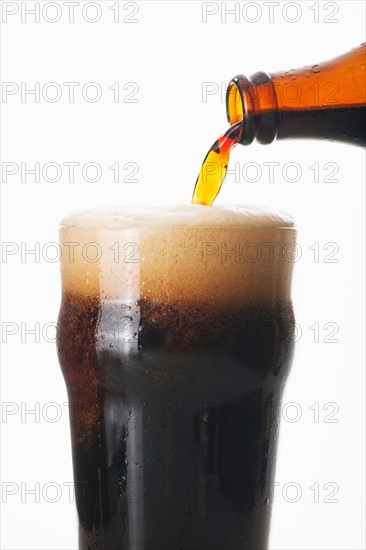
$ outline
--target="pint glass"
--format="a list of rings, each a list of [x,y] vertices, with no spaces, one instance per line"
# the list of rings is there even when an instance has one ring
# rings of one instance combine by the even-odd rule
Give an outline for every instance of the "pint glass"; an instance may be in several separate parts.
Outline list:
[[[254,550],[267,548],[278,428],[278,408],[291,361],[294,323],[291,295],[292,257],[296,235],[293,221],[286,215],[252,208],[191,205],[167,209],[86,211],[66,217],[61,224],[62,270],[62,301],[58,325],[58,354],[68,393],[80,550]]]

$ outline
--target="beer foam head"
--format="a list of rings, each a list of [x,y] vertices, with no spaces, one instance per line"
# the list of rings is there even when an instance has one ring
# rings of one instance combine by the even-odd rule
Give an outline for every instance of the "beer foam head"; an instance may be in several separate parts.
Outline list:
[[[144,209],[138,208],[107,210],[85,210],[65,217],[61,223],[60,236],[62,252],[61,270],[64,292],[84,296],[100,296],[100,300],[119,300],[123,302],[142,300],[165,302],[205,302],[238,305],[289,300],[292,268],[296,255],[296,233],[293,220],[286,214],[255,207],[239,206],[218,206],[186,205],[173,207]]]

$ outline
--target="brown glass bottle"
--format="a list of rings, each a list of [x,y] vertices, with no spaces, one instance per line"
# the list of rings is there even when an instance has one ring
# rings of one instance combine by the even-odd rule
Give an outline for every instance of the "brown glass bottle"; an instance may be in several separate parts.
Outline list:
[[[275,139],[294,138],[321,138],[348,142],[363,145],[366,141],[366,43],[348,53],[327,62],[285,72],[269,74],[259,71],[248,80],[244,75],[237,75],[228,85],[226,97],[227,118],[231,124],[241,121],[243,125],[240,142],[245,145],[249,144],[255,139],[263,144],[272,143]]]

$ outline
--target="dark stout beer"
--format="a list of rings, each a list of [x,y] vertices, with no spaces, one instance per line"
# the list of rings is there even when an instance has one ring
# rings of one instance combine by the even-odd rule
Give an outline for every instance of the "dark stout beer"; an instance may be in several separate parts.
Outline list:
[[[292,354],[293,314],[290,296],[291,272],[291,249],[296,234],[290,219],[248,209],[191,206],[164,213],[152,211],[139,215],[86,213],[66,219],[61,230],[63,289],[58,335],[59,356],[69,396],[80,549],[127,550],[224,550],[263,549],[267,546],[278,429],[278,409]],[[69,243],[78,243],[71,259]]]

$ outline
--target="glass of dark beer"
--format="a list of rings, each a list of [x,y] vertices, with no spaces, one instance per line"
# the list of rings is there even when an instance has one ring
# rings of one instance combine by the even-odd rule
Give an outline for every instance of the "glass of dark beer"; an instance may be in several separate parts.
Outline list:
[[[296,232],[293,221],[286,215],[253,208],[190,205],[175,208],[120,211],[85,211],[66,217],[61,224],[62,270],[62,301],[58,326],[58,353],[68,392],[80,550],[254,550],[267,548],[281,396],[292,358],[294,321],[291,294],[292,261]]]

